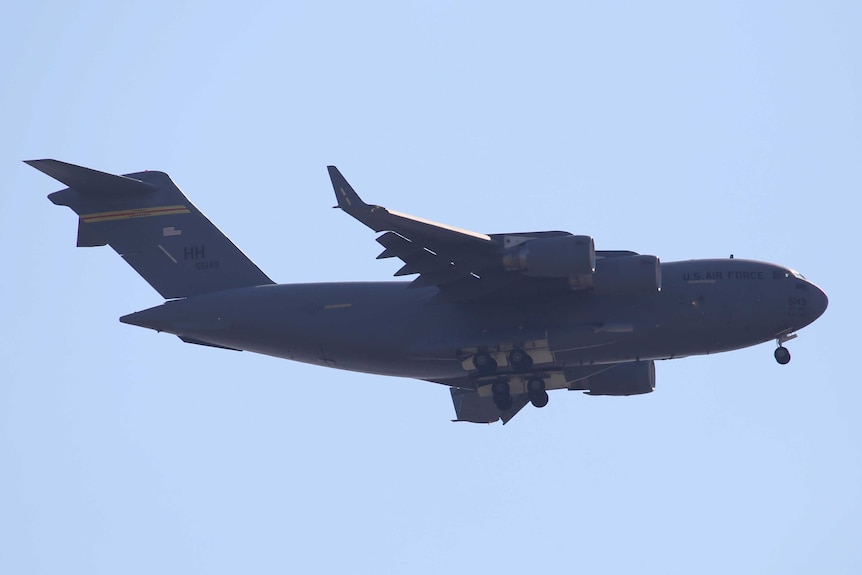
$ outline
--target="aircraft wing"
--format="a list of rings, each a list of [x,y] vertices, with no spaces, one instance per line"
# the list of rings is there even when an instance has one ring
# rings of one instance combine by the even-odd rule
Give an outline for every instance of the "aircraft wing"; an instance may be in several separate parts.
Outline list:
[[[506,273],[502,265],[503,244],[497,237],[461,229],[390,210],[381,206],[365,204],[335,166],[327,166],[340,208],[376,232],[386,232],[376,239],[384,248],[378,259],[396,257],[404,261],[404,266],[396,272],[396,276],[419,274],[410,287],[423,287],[436,285],[450,295],[473,296],[496,290],[518,281],[517,275]]]

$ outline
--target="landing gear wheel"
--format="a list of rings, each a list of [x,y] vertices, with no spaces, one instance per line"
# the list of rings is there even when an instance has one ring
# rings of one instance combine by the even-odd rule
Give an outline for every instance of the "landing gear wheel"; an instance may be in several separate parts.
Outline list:
[[[493,400],[496,407],[501,411],[505,411],[511,408],[513,404],[513,400],[510,394],[504,395],[494,395]]]
[[[774,356],[777,362],[782,365],[789,363],[791,356],[789,350],[783,346],[779,346],[774,352]]]
[[[548,395],[546,391],[542,390],[542,391],[534,393],[529,394],[529,399],[533,406],[537,408],[541,408],[545,407],[549,403],[549,399]]]
[[[483,375],[491,374],[495,372],[497,368],[497,362],[490,354],[483,352],[478,352],[473,357],[473,364],[479,373]]]
[[[539,393],[545,391],[545,383],[543,379],[539,377],[535,377],[528,380],[526,384],[526,388],[529,395],[530,394]]]
[[[495,381],[491,387],[493,401],[496,407],[501,411],[505,411],[511,408],[513,404],[513,400],[510,391],[510,387],[508,381]]]
[[[510,395],[510,387],[508,382],[504,381],[498,381],[493,383],[491,387],[493,395]]]
[[[527,380],[526,385],[527,394],[530,401],[535,407],[540,408],[545,407],[548,403],[549,400],[548,395],[545,389],[545,381],[540,377],[534,377]]]
[[[522,349],[515,348],[509,352],[508,357],[509,363],[516,372],[524,372],[530,370],[533,364],[533,360],[527,352]]]

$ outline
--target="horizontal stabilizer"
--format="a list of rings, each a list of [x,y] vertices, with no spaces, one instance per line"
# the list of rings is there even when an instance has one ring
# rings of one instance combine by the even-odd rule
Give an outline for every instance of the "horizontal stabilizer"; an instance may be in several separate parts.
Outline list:
[[[158,187],[143,181],[123,176],[115,175],[51,159],[24,161],[29,165],[68,186],[84,193],[106,196],[138,195],[156,192]]]

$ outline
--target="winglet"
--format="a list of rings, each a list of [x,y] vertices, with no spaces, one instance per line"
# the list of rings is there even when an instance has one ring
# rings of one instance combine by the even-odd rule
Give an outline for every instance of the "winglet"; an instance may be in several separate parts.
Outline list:
[[[360,220],[359,216],[370,211],[372,207],[362,201],[362,200],[340,172],[335,166],[327,166],[338,203],[338,207]]]

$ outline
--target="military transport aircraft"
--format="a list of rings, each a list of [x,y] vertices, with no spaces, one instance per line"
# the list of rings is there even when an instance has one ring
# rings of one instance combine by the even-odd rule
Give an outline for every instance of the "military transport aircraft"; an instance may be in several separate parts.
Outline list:
[[[77,246],[111,246],[168,301],[158,306],[121,317],[121,322],[175,334],[184,342],[235,350],[245,350],[328,367],[425,380],[449,386],[457,421],[508,423],[527,403],[544,408],[550,389],[584,390],[589,395],[625,396],[653,392],[655,381],[654,361],[727,351],[776,340],[775,360],[786,365],[791,356],[783,344],[824,312],[829,302],[824,292],[796,271],[776,264],[729,258],[660,263],[658,257],[627,251],[596,251],[592,237],[556,231],[483,235],[366,204],[334,166],[328,168],[339,208],[380,234],[381,258],[397,257],[405,263],[395,276],[417,275],[411,282],[276,284],[236,247],[183,194],[165,173],[153,171],[114,175],[50,159],[26,162],[68,187],[48,195],[53,204],[68,206],[79,215]]]

